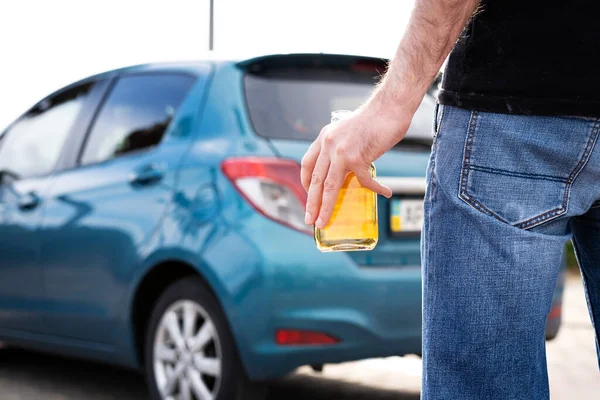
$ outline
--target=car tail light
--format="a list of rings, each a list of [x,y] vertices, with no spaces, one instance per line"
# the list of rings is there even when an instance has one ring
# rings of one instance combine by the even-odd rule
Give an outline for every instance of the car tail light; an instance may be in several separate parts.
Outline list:
[[[562,307],[559,305],[557,305],[552,308],[548,316],[548,319],[552,319],[560,317],[562,312]]]
[[[383,62],[358,61],[350,65],[350,70],[356,72],[371,72],[375,74],[380,75],[384,73],[387,69],[387,63]]]
[[[301,183],[300,174],[300,165],[296,162],[291,160],[272,158],[248,157],[226,159],[221,166],[223,172],[231,181],[244,198],[259,212],[271,219],[307,234],[311,234],[313,230],[304,223],[305,206],[307,195]]]
[[[281,345],[327,345],[339,343],[339,339],[333,337],[324,333],[318,332],[299,330],[285,329],[281,329],[276,332],[275,338],[276,344]]]

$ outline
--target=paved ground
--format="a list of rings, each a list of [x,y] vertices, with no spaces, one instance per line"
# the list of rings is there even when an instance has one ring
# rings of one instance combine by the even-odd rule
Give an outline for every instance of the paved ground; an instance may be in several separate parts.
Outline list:
[[[572,277],[568,283],[563,311],[563,321],[562,330],[554,341],[548,343],[547,348],[548,365],[551,388],[551,395],[553,400],[590,399],[597,399],[600,392],[600,374],[596,355],[594,334],[587,309],[584,292],[580,279]]]
[[[0,350],[0,400],[113,400],[117,399],[138,400],[146,399],[145,390],[142,379],[134,373],[91,363],[70,360],[13,349]],[[324,374],[316,374],[303,367],[296,373],[273,387],[269,400],[298,400],[308,398],[312,400],[356,400],[360,399],[379,400],[417,400],[419,396],[421,362],[416,356],[367,360],[358,362],[326,366]],[[578,279],[569,279],[564,306],[564,323],[557,339],[548,344],[548,358],[552,400],[596,399],[600,390],[600,376],[596,362],[593,334],[585,306],[582,287]]]

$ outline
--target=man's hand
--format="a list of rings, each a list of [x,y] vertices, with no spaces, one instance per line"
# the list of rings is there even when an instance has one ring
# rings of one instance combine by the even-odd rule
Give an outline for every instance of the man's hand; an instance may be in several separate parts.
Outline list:
[[[307,224],[316,223],[317,228],[323,228],[330,219],[340,189],[348,173],[354,172],[360,184],[365,188],[389,198],[393,194],[389,188],[380,184],[371,177],[370,164],[379,157],[403,137],[410,123],[411,114],[405,116],[385,113],[385,108],[374,109],[372,104],[357,110],[349,117],[325,126],[302,160],[302,184],[308,192],[307,208],[305,220]]]
[[[403,138],[413,116],[430,84],[452,48],[464,26],[479,4],[479,0],[417,0],[405,34],[399,45],[395,56],[385,76],[369,100],[350,117],[328,125],[323,129],[302,160],[301,182],[308,193],[305,222],[323,228],[329,221],[340,189],[348,172],[354,172],[362,186],[387,197],[391,197],[391,190],[372,179],[369,170],[369,165]]]

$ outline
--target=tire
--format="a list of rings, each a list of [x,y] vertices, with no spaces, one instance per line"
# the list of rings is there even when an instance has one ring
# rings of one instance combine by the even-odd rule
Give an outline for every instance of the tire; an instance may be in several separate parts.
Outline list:
[[[230,329],[218,302],[200,278],[190,277],[173,283],[162,294],[153,308],[146,331],[144,347],[145,361],[145,376],[152,400],[265,400],[267,388],[263,385],[250,383],[241,365]],[[177,373],[178,379],[168,379],[173,373]],[[190,393],[190,397],[183,396],[181,391]]]
[[[557,336],[559,332],[561,324],[561,317],[559,317],[547,321],[546,329],[545,334],[546,340],[549,341],[554,340]]]

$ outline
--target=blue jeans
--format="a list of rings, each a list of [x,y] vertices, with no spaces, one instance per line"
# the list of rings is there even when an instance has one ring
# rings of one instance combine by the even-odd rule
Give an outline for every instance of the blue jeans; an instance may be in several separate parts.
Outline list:
[[[573,239],[587,292],[592,322],[600,321],[600,147],[597,143],[600,121],[592,118],[521,116],[480,112],[439,105],[436,114],[434,143],[427,174],[428,184],[425,200],[425,220],[422,239],[423,283],[423,400],[508,400],[515,399],[538,400],[549,398],[545,348],[545,326],[566,241]]]

